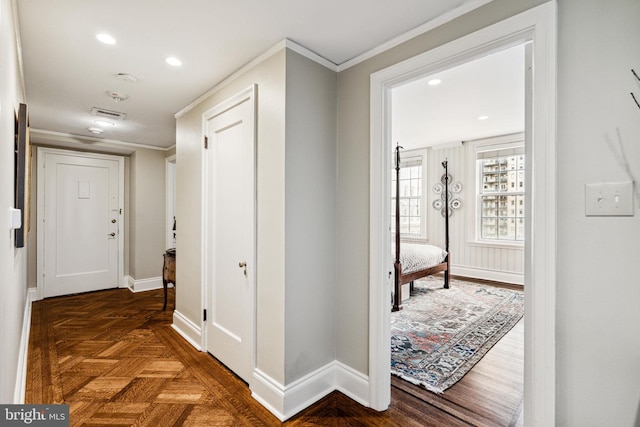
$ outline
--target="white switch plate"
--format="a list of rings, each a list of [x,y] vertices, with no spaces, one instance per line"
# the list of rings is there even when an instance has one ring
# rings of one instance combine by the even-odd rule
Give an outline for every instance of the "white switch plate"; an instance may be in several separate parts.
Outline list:
[[[10,206],[10,229],[19,229],[21,226],[21,210],[19,209],[11,208]]]
[[[585,185],[585,216],[633,216],[633,182],[620,182],[618,183],[597,183]]]

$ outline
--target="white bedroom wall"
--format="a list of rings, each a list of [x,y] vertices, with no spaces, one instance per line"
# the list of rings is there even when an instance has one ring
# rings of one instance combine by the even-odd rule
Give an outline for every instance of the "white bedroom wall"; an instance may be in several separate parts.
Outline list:
[[[475,242],[475,227],[476,209],[474,203],[475,195],[474,164],[474,154],[469,141],[455,146],[431,147],[428,151],[428,180],[425,194],[427,198],[427,221],[429,242],[444,247],[445,222],[440,212],[432,208],[432,202],[441,196],[432,191],[433,185],[440,180],[444,172],[441,162],[447,158],[449,172],[452,176],[452,182],[459,181],[462,185],[462,192],[451,195],[462,200],[462,208],[453,211],[450,221],[450,230],[451,274],[489,280],[520,284],[524,284],[524,250],[522,246],[517,247],[501,245],[479,244]]]
[[[603,426],[640,427],[640,275],[638,268],[640,249],[640,109],[633,102],[630,92],[640,95],[640,84],[631,73],[631,68],[640,73],[640,5],[637,0],[563,0],[558,2],[558,136],[557,163],[558,201],[557,252],[558,256],[557,307],[557,424],[561,426]],[[634,181],[634,217],[585,217],[585,183]]]
[[[16,112],[20,103],[24,101],[24,87],[19,63],[13,11],[14,3],[10,0],[0,0],[0,57],[2,61],[0,68],[0,164],[7,166],[0,168],[0,226],[2,230],[0,241],[0,270],[2,274],[0,286],[0,340],[2,347],[0,354],[0,403],[19,403],[20,396],[15,395],[20,368],[19,362],[25,305],[27,298],[27,255],[28,247],[15,248],[14,232],[9,227],[9,208],[14,206],[14,133]]]

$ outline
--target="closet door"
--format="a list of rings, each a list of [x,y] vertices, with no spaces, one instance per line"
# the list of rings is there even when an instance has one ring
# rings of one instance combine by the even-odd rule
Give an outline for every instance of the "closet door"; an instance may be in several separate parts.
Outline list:
[[[255,260],[255,141],[253,90],[234,98],[205,116],[207,144],[205,151],[205,233],[206,257],[204,261],[208,303],[206,331],[207,335],[207,350],[244,380],[250,383],[253,367]]]

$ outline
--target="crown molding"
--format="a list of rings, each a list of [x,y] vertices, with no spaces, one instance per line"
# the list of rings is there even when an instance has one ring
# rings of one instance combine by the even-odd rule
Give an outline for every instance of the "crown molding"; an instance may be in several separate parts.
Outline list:
[[[360,55],[342,63],[337,67],[337,71],[340,72],[359,64],[373,57],[397,46],[403,43],[427,32],[453,20],[478,8],[494,0],[473,0],[464,3],[456,8],[431,20],[374,48]]]
[[[263,62],[275,54],[285,49],[289,49],[296,52],[333,71],[337,72],[338,66],[325,58],[289,39],[284,39],[233,73],[209,90],[183,108],[174,115],[176,119],[181,117],[187,113],[204,100],[228,85],[246,73],[250,69]]]
[[[42,142],[37,140],[43,140],[44,142],[82,144],[93,146],[109,147],[112,146],[119,146],[131,148],[141,148],[162,151],[168,151],[174,147],[175,145],[168,148],[136,143],[127,142],[119,140],[105,139],[87,136],[64,133],[34,128],[29,129],[31,139],[40,142]]]

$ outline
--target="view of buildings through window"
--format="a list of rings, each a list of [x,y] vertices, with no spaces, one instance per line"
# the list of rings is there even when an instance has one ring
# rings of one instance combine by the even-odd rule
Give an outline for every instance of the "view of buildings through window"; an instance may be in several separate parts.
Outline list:
[[[524,241],[525,185],[525,155],[517,152],[506,155],[501,155],[495,152],[488,155],[479,156],[478,163],[480,182],[479,188],[480,226],[480,239],[488,240]]]

